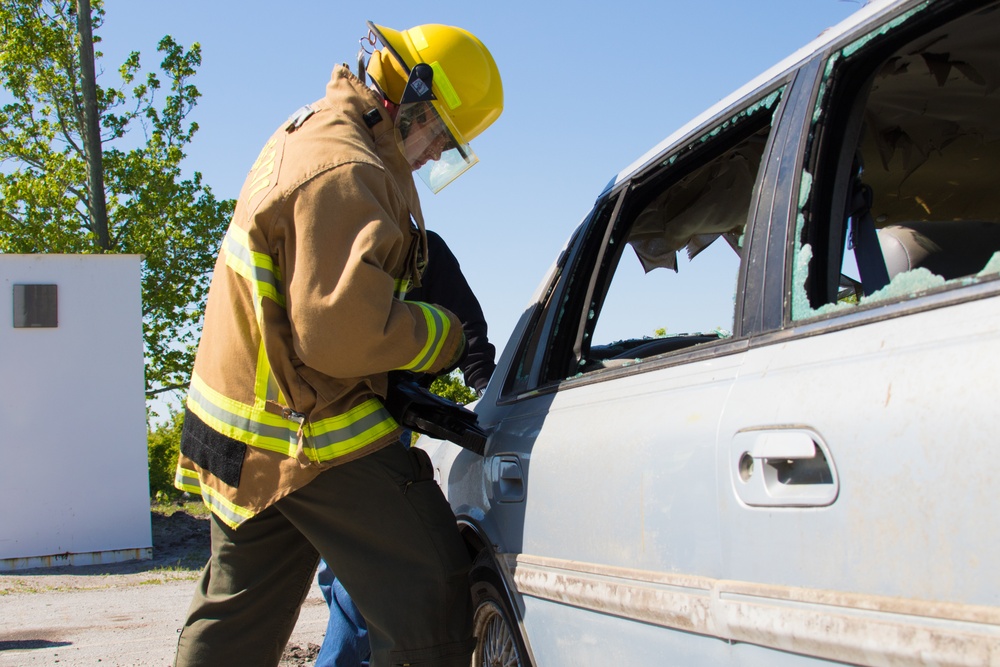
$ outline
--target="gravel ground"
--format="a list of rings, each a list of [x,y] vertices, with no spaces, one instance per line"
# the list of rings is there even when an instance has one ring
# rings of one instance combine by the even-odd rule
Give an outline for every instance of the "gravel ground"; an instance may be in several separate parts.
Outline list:
[[[189,513],[181,507],[169,515],[159,511],[152,511],[153,559],[118,564],[38,569],[0,574],[0,667],[17,667],[38,665],[122,667],[164,667],[172,664],[177,639],[199,572],[209,553],[209,529],[207,517]],[[310,591],[280,665],[284,667],[312,665],[326,629],[328,611],[317,586]]]

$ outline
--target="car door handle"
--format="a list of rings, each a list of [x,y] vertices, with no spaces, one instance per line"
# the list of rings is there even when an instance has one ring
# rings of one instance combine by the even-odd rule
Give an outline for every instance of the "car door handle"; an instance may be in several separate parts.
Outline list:
[[[810,507],[831,505],[839,495],[839,481],[829,449],[821,437],[811,429],[798,427],[775,427],[766,429],[750,429],[738,432],[733,438],[730,449],[729,464],[733,486],[737,496],[747,505],[773,507]]]
[[[490,472],[492,495],[494,500],[501,502],[520,502],[524,500],[525,494],[524,478],[520,460],[518,456],[505,455],[493,457],[489,468]]]

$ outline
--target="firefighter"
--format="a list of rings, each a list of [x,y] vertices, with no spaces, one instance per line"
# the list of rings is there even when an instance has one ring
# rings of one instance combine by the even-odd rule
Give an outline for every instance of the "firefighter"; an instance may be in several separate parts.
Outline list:
[[[427,240],[413,172],[436,193],[477,161],[469,142],[495,121],[503,107],[502,83],[494,59],[479,39],[459,27],[429,24],[399,31],[369,22],[356,76],[344,64],[335,68],[323,98],[300,109],[270,137],[248,174],[216,264],[188,398],[176,480],[178,488],[200,494],[212,513],[212,553],[200,579],[178,642],[175,665],[278,664],[321,555],[330,564],[368,622],[373,667],[401,664],[467,667],[473,647],[467,552],[424,452],[402,446],[399,427],[383,406],[389,370],[439,374],[457,366],[466,346],[461,321],[443,306],[401,299],[407,289],[419,287]]]

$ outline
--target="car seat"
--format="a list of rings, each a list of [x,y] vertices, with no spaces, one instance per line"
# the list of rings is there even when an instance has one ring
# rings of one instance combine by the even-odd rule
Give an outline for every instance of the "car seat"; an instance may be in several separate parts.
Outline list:
[[[988,221],[970,220],[952,221],[915,221],[891,225],[877,230],[878,239],[890,278],[906,271],[922,267],[948,280],[974,275],[984,268],[995,252],[1000,251],[1000,223]]]

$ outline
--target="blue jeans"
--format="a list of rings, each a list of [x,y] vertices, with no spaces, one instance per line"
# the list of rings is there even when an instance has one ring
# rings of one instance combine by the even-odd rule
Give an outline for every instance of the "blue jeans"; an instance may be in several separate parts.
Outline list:
[[[325,637],[315,663],[315,667],[368,667],[371,653],[366,622],[345,589],[324,560],[320,559],[317,581],[330,610],[328,625]]]

